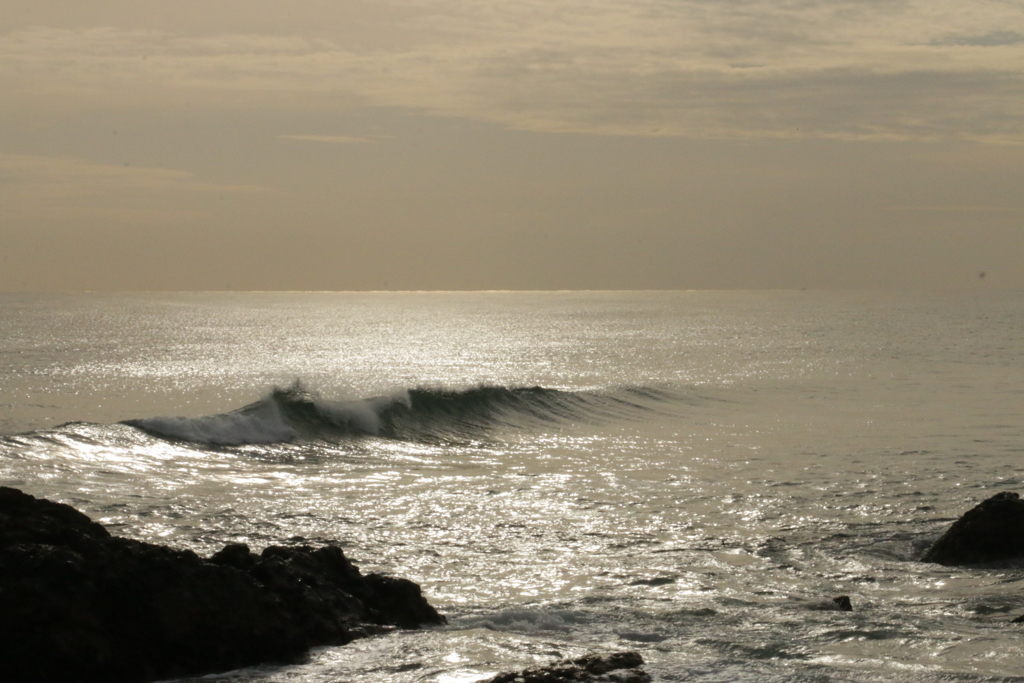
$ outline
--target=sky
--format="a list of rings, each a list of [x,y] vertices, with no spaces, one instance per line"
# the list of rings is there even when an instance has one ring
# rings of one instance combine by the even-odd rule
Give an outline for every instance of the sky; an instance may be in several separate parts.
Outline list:
[[[891,288],[938,289],[1024,289],[1024,4],[1019,0],[167,0],[5,0],[0,15],[0,291],[103,290],[343,290]]]

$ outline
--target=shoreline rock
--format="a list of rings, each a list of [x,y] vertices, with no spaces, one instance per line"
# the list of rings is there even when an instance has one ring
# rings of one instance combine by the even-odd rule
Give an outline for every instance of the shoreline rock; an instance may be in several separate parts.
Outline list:
[[[936,541],[923,556],[921,561],[949,565],[965,565],[994,563],[1024,559],[1024,503],[1017,493],[1005,491],[992,496],[965,513]]]
[[[36,498],[13,488],[0,487],[0,667],[6,679],[29,683],[135,683],[208,674],[268,662],[300,661],[312,646],[342,644],[396,627],[407,628],[446,623],[422,596],[419,586],[411,581],[374,574],[362,575],[338,547],[268,547],[258,556],[241,544],[230,544],[207,560],[191,552],[112,536],[104,527],[70,506]]]
[[[652,679],[641,667],[644,663],[640,654],[636,652],[618,652],[605,655],[590,655],[575,659],[558,661],[547,666],[527,669],[519,672],[502,673],[480,683],[649,683]]]

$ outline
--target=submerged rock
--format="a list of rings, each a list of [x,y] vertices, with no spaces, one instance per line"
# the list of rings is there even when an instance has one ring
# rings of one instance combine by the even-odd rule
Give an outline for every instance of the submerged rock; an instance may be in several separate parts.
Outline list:
[[[950,565],[979,564],[1024,559],[1024,503],[1015,492],[1001,492],[989,498],[967,512],[950,527],[931,547],[922,557],[922,561]]]
[[[22,682],[132,683],[199,675],[273,661],[295,661],[312,646],[338,644],[395,627],[410,628],[446,621],[422,597],[419,586],[406,580],[371,574],[363,576],[337,547],[269,547],[257,556],[240,544],[229,545],[206,561],[194,553],[111,536],[106,529],[72,507],[33,497],[15,489],[0,487],[0,669],[3,679]]]
[[[816,601],[806,604],[806,608],[815,611],[853,611],[852,603],[849,596],[843,595],[826,600]]]
[[[643,660],[640,654],[635,652],[620,652],[606,655],[591,655],[571,660],[563,660],[544,667],[527,669],[520,672],[500,674],[482,683],[560,683],[564,682],[583,683],[648,683],[652,678],[641,669]]]

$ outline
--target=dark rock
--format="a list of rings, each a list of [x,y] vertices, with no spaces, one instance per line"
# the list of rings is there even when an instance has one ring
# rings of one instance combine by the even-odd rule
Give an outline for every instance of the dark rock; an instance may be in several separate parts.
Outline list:
[[[852,603],[849,596],[839,596],[832,599],[832,602],[837,606],[840,611],[853,611]]]
[[[216,564],[234,567],[243,571],[247,571],[253,567],[257,562],[257,558],[252,554],[247,544],[233,543],[227,545],[221,550],[215,553],[211,556],[210,561]]]
[[[850,597],[843,595],[826,600],[814,601],[805,603],[806,608],[816,611],[853,611],[852,603]]]
[[[312,646],[338,644],[395,627],[414,628],[422,624],[442,624],[445,620],[423,599],[418,586],[410,581],[371,574],[363,576],[337,547],[269,547],[258,557],[242,544],[230,544],[206,561],[194,553],[111,536],[103,527],[71,507],[35,498],[15,489],[0,487],[0,664],[4,680],[24,682],[132,683],[205,674],[274,661],[296,661]]]
[[[641,669],[643,660],[640,654],[635,652],[620,652],[607,655],[591,655],[571,660],[563,660],[544,667],[527,669],[520,672],[500,674],[482,683],[563,683],[567,682],[580,683],[648,683],[652,678]]]
[[[1024,623],[1024,615],[1021,615],[1012,620],[1010,623]]]
[[[989,498],[967,512],[950,527],[931,547],[922,557],[922,561],[950,565],[982,564],[1024,559],[1024,503],[1015,492],[1001,492]]]

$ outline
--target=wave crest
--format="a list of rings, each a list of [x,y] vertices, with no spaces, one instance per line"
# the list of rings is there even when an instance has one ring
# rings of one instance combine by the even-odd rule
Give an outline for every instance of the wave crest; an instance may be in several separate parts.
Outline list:
[[[527,428],[541,424],[562,423],[586,419],[607,419],[647,409],[644,403],[659,399],[659,392],[648,389],[623,390],[623,395],[564,391],[539,387],[510,387],[483,385],[461,390],[425,388],[404,390],[392,395],[352,401],[328,401],[296,384],[288,388],[276,388],[261,400],[231,412],[194,418],[178,417],[159,417],[129,420],[123,423],[159,438],[218,446],[283,443],[304,439],[340,439],[364,436],[420,441],[452,441],[478,438],[498,428]]]

